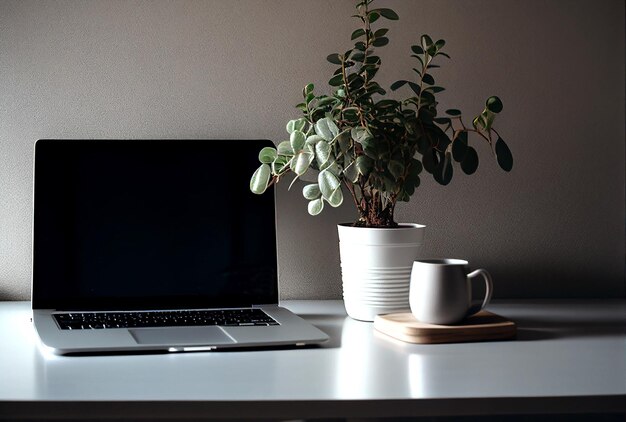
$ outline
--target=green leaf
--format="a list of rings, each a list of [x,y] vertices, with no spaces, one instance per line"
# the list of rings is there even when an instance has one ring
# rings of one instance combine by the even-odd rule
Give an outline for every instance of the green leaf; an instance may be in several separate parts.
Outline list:
[[[321,194],[318,184],[308,184],[303,187],[303,196],[308,200],[314,200],[320,198]]]
[[[343,195],[342,190],[340,185],[338,188],[334,190],[330,197],[328,199],[329,204],[333,207],[339,207],[343,202]]]
[[[319,173],[318,178],[318,183],[322,196],[328,201],[333,193],[340,185],[339,179],[329,170],[324,170]]]
[[[305,144],[306,138],[305,134],[299,130],[295,130],[297,131],[292,132],[290,136],[290,144],[295,154],[303,149]]]
[[[431,86],[426,88],[425,89],[425,90],[429,90],[433,92],[433,93],[437,93],[441,92],[445,90],[445,88],[437,86]]]
[[[352,73],[347,76],[347,81],[349,85],[353,86],[357,84],[361,85],[363,81],[363,77],[360,74],[356,73]]]
[[[375,11],[371,11],[367,14],[367,18],[370,23],[374,23],[380,16],[381,15],[377,12]]]
[[[287,132],[290,134],[297,130],[302,131],[306,125],[306,121],[303,117],[299,119],[291,120],[287,123],[286,128]]]
[[[335,87],[339,86],[343,84],[343,75],[340,73],[331,78],[328,83],[329,83],[330,86],[334,86]]]
[[[305,144],[306,146],[310,146],[314,147],[317,142],[322,141],[325,139],[318,135],[311,135],[306,139]]]
[[[463,161],[468,150],[467,137],[467,132],[462,132],[452,141],[452,155],[455,161],[459,162]]]
[[[438,51],[439,50],[445,45],[445,40],[441,39],[435,42],[435,45]]]
[[[273,174],[278,175],[289,168],[289,164],[291,163],[291,159],[285,156],[279,155],[273,163],[271,163],[271,167],[272,171]]]
[[[352,145],[352,142],[349,130],[345,130],[336,137],[340,150],[344,155],[348,154]]]
[[[424,89],[421,93],[421,101],[423,105],[433,104],[434,105],[436,101],[435,102],[435,97],[433,93]],[[431,120],[432,118],[434,116],[431,116]]]
[[[490,111],[496,114],[501,112],[503,108],[503,105],[500,99],[496,96],[492,96],[487,99],[486,104],[486,108]]]
[[[386,37],[381,37],[379,38],[375,38],[372,44],[375,47],[381,47],[386,45],[389,43],[389,39]]]
[[[277,150],[278,155],[293,156],[294,154],[290,141],[283,141],[278,145]]]
[[[308,213],[313,216],[320,214],[323,209],[324,204],[322,198],[318,198],[309,202],[307,209],[308,209]]]
[[[456,109],[449,109],[445,111],[445,113],[451,116],[460,116],[462,114],[460,110]]]
[[[427,50],[433,43],[432,39],[427,35],[425,34],[421,36],[421,45],[424,50]]]
[[[264,147],[259,153],[258,157],[260,162],[265,164],[269,164],[273,162],[277,157],[277,152],[276,148],[272,147]]]
[[[448,147],[452,142],[449,138],[447,134],[437,126],[433,126],[433,134],[432,136],[436,137],[437,141],[437,149],[441,151],[445,151]]]
[[[315,152],[318,165],[320,168],[329,160],[331,152],[331,147],[329,143],[325,141],[320,141],[315,144]]]
[[[342,174],[342,170],[337,162],[334,158],[330,158],[320,169],[321,170],[325,170],[329,171],[337,177],[339,178]]]
[[[254,173],[250,181],[250,189],[253,193],[258,194],[262,194],[267,189],[270,177],[271,170],[269,164],[262,164]]]
[[[453,174],[453,170],[452,161],[449,153],[446,153],[444,159],[440,164],[434,174],[434,177],[437,182],[444,186],[449,184],[452,178]]]
[[[305,128],[307,124],[307,120],[303,117],[296,120],[295,129],[296,130],[304,131],[304,127]]]
[[[464,158],[460,165],[462,169],[465,174],[470,175],[474,173],[477,169],[479,164],[479,160],[478,155],[475,149],[470,146],[468,148]]]
[[[353,32],[351,36],[351,40],[354,40],[364,35],[365,35],[365,33],[364,29],[360,28]]]
[[[310,83],[304,87],[303,93],[305,97],[306,96],[312,93],[313,93],[314,88],[314,84]]]
[[[423,48],[417,45],[414,45],[410,47],[415,54],[420,55],[424,53],[424,52]]]
[[[374,37],[376,38],[384,36],[388,31],[388,29],[386,28],[381,28],[374,32]]]
[[[407,175],[404,182],[403,188],[407,193],[409,195],[413,195],[415,188],[419,186],[420,182],[419,174],[421,171],[422,167],[421,163],[417,160],[413,159]]]
[[[370,157],[363,155],[357,157],[356,162],[356,166],[357,170],[361,175],[366,176],[371,172],[374,166],[374,162]]]
[[[373,159],[378,159],[380,158],[380,154],[376,147],[376,145],[372,142],[370,142],[364,146],[363,151],[365,155]]]
[[[358,51],[354,53],[353,53],[350,58],[355,61],[358,62],[363,62],[364,58],[365,60],[365,54],[362,52]]]
[[[400,18],[399,17],[396,12],[391,9],[387,8],[381,8],[383,9],[378,9],[378,13],[382,16],[390,20],[397,20]]]
[[[292,168],[295,173],[299,176],[303,175],[308,169],[314,157],[313,154],[307,151],[300,151],[294,158],[295,162],[292,162]]]
[[[484,121],[484,116],[481,114],[473,119],[472,123],[474,128],[478,128],[479,127],[484,128],[486,124],[485,119]]]
[[[420,86],[417,84],[413,82],[408,82],[408,83],[410,87],[417,96],[420,96],[421,92]]]
[[[295,124],[296,120],[290,120],[286,125],[286,130],[290,135],[295,129]]]
[[[396,180],[402,176],[403,176],[404,172],[404,166],[401,161],[394,160],[390,160],[387,166],[388,169],[391,174]]]
[[[422,164],[418,159],[412,158],[411,161],[409,169],[409,175],[412,176],[416,176],[420,174],[422,172],[423,168]]]
[[[390,88],[393,92],[394,91],[398,89],[408,83],[408,81],[404,80],[399,80],[391,84]]]
[[[335,123],[329,118],[325,117],[317,121],[315,126],[315,130],[316,134],[320,136],[325,140],[329,142],[332,141],[339,132],[339,130]]]
[[[433,76],[429,74],[425,74],[424,73],[423,78],[424,83],[431,85],[433,85],[435,82]]]
[[[394,109],[398,107],[399,106],[399,102],[395,100],[387,99],[383,100],[381,100],[376,103],[375,106],[378,109],[388,109],[386,108]]]
[[[495,145],[495,150],[497,158],[498,163],[503,170],[508,172],[512,170],[513,164],[513,158],[512,154],[510,150],[504,141],[499,137]]]
[[[318,101],[316,105],[319,109],[319,107],[323,107],[332,103],[336,101],[336,99],[332,97],[318,97]]]
[[[359,120],[357,112],[359,110],[355,107],[349,107],[343,109],[343,116],[345,120],[347,120],[353,124],[358,124],[358,120]]]
[[[365,61],[366,64],[372,65],[376,65],[380,66],[381,62],[381,61],[380,57],[373,55],[369,55]]]
[[[478,128],[479,127],[486,131],[490,130],[494,122],[495,118],[497,114],[493,112],[486,107],[481,113],[481,114],[474,119],[473,122],[474,127]]]
[[[336,53],[334,53],[327,56],[327,61],[333,64],[340,65],[342,64],[342,59],[340,55]]]
[[[369,140],[373,139],[373,137],[371,133],[367,128],[360,126],[351,129],[351,137],[357,142],[358,142],[365,147]]]
[[[352,161],[347,165],[343,171],[345,178],[351,182],[354,183],[358,180],[359,173],[356,166],[356,161]]]
[[[431,147],[429,138],[425,135],[423,135],[418,137],[417,142],[416,141],[418,152],[422,155],[426,153],[427,149]]]

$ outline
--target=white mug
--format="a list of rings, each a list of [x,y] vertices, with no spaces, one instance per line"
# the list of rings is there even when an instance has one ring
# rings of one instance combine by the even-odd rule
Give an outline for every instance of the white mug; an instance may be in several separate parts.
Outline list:
[[[455,259],[414,260],[411,275],[409,300],[412,313],[418,321],[433,324],[445,325],[457,323],[483,309],[490,301],[493,289],[493,285],[491,277],[487,271],[483,269],[476,270],[468,274],[469,270],[467,261]],[[471,279],[482,274],[486,284],[486,292],[482,304],[472,304]]]

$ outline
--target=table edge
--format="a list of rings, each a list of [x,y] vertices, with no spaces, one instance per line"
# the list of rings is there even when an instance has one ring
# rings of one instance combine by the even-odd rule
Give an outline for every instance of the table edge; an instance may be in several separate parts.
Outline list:
[[[430,416],[552,414],[579,414],[583,413],[626,414],[626,393],[617,395],[542,397],[451,398],[441,399],[334,400],[228,401],[180,401],[8,401],[0,401],[0,418],[47,420],[49,418],[58,419],[59,415],[70,419],[98,415],[99,419],[119,419],[175,417],[180,420],[211,417],[220,419],[245,418],[251,419],[288,418],[395,417]]]

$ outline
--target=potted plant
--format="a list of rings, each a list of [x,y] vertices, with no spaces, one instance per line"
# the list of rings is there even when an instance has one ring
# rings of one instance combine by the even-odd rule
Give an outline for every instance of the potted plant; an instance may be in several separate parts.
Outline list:
[[[296,106],[302,113],[301,117],[288,122],[286,127],[289,137],[275,148],[267,147],[259,152],[260,167],[253,174],[250,183],[250,191],[259,194],[288,174],[295,174],[290,186],[306,174],[314,173],[316,182],[305,185],[302,192],[308,202],[308,213],[318,215],[327,204],[333,207],[341,206],[347,193],[359,215],[354,223],[339,225],[340,250],[346,307],[350,316],[371,321],[376,314],[406,308],[408,304],[408,284],[410,269],[423,235],[423,226],[412,224],[399,224],[393,219],[397,201],[409,201],[420,183],[420,175],[427,172],[441,185],[450,184],[456,167],[469,176],[477,170],[479,161],[477,152],[470,143],[469,134],[488,143],[502,170],[511,171],[513,164],[513,157],[508,147],[493,126],[495,117],[504,107],[497,96],[489,97],[482,112],[473,119],[470,127],[464,123],[461,111],[454,109],[445,110],[446,116],[438,116],[436,95],[445,89],[436,84],[433,74],[441,59],[450,57],[443,51],[445,42],[422,34],[419,45],[411,46],[412,56],[417,61],[411,77],[391,84],[390,90],[405,89],[411,94],[408,98],[400,100],[386,96],[387,92],[374,80],[382,61],[374,52],[389,43],[387,28],[374,29],[373,24],[381,19],[398,20],[396,12],[387,8],[371,8],[372,0],[363,0],[356,4],[356,17],[360,25],[351,35],[355,45],[343,53],[331,53],[326,59],[337,67],[328,84],[333,88],[330,95],[316,95],[313,84],[306,85],[303,90],[304,101]]]

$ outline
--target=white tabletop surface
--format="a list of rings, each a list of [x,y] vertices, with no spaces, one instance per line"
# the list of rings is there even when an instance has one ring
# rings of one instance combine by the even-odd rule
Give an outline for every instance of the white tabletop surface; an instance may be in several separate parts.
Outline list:
[[[488,309],[518,323],[518,338],[510,341],[433,345],[419,345],[400,342],[375,331],[372,324],[353,320],[347,317],[341,301],[286,301],[281,304],[302,316],[332,337],[324,346],[313,348],[158,354],[93,356],[54,356],[42,349],[32,325],[30,302],[0,302],[0,418],[18,415],[39,418],[59,412],[74,415],[96,411],[102,416],[165,414],[177,419],[212,415],[218,417],[343,417],[565,412],[626,412],[626,301],[531,301],[497,302]],[[60,408],[65,402],[74,402],[73,406]]]

